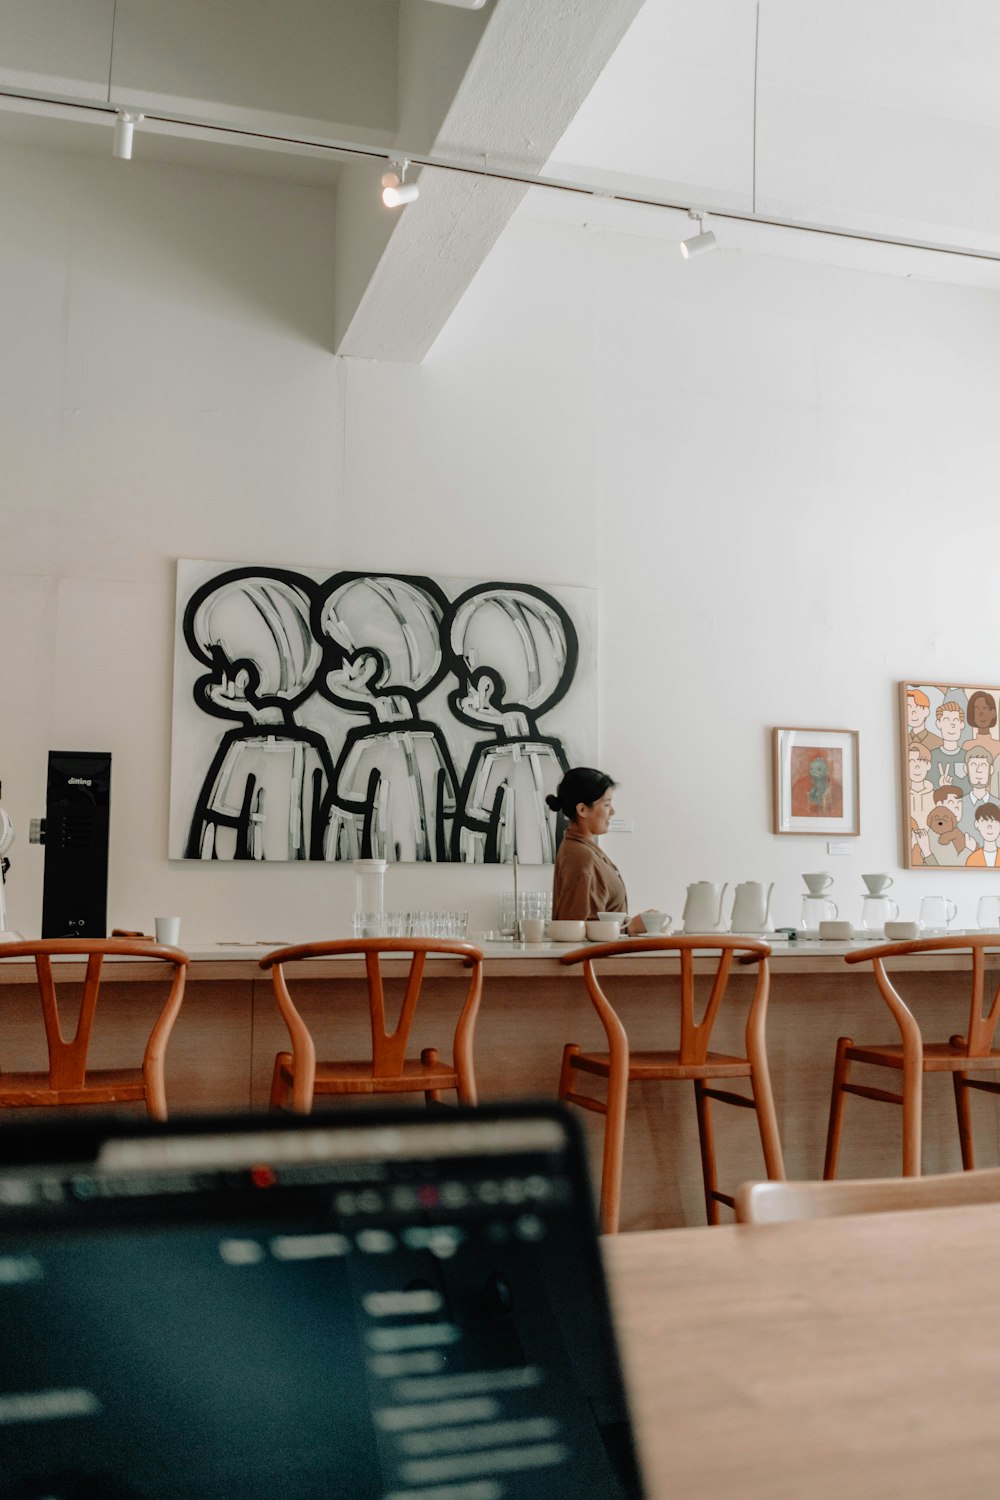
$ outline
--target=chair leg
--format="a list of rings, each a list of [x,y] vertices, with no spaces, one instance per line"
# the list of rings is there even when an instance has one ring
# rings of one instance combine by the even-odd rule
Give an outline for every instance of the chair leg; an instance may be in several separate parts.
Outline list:
[[[291,1067],[292,1055],[288,1052],[281,1052],[276,1055],[272,1079],[269,1102],[269,1110],[274,1111],[282,1109],[287,1104],[287,1089],[282,1072],[284,1066]]]
[[[954,1090],[960,1143],[964,1170],[973,1170],[975,1165],[974,1156],[974,1142],[969,1095],[969,1091],[966,1085],[966,1075],[957,1073],[952,1074]]]
[[[558,1097],[561,1101],[572,1091],[573,1077],[572,1058],[580,1054],[581,1050],[580,1046],[576,1044],[565,1044],[558,1087]]]
[[[850,1037],[840,1037],[837,1044],[823,1176],[824,1180],[830,1180],[836,1177],[842,1131],[845,1100],[844,1088],[847,1082],[851,1064],[846,1055],[847,1049],[854,1045]]]
[[[628,1081],[627,1074],[618,1082],[609,1073],[605,1124],[600,1211],[602,1233],[617,1233],[619,1228],[625,1130],[627,1107]]]
[[[431,1047],[422,1049],[420,1056],[421,1063],[426,1067],[435,1066],[439,1061],[439,1055],[436,1048]],[[424,1090],[425,1101],[428,1107],[442,1104],[442,1091],[438,1089]]]
[[[706,1086],[703,1080],[695,1078],[694,1083],[707,1218],[709,1225],[718,1225],[720,1221],[719,1202],[714,1195],[718,1187],[717,1183],[713,1126],[710,1101],[705,1092]]]

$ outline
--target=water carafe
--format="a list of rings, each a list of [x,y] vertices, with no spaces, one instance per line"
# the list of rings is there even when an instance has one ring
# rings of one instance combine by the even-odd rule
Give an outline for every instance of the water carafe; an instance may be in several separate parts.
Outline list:
[[[385,859],[358,859],[353,862],[355,874],[355,908],[353,920],[353,936],[358,937],[374,937],[383,936],[385,931],[384,882],[386,867]]]

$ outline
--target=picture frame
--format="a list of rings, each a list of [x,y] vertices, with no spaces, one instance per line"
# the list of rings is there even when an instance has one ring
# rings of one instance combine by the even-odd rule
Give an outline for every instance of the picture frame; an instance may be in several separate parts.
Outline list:
[[[992,868],[1000,872],[1000,685],[981,685],[958,682],[905,682],[900,683],[900,761],[902,805],[902,861],[905,869],[935,871],[959,869],[981,874]]]
[[[851,837],[860,835],[859,760],[859,731],[853,730],[795,728],[781,726],[772,728],[773,832],[778,834]]]

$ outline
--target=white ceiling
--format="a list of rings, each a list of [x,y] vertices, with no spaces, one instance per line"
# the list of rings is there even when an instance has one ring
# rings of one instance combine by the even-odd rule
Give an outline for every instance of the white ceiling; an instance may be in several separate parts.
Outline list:
[[[475,13],[418,0],[231,0],[0,0],[0,139],[67,150],[110,153],[110,108],[127,104],[169,117],[137,131],[134,170],[149,160],[280,179],[337,191],[337,349],[362,357],[420,360],[514,213],[663,240],[670,252],[693,228],[684,212],[424,170],[420,201],[394,216],[377,202],[381,162],[339,162],[329,145],[352,142],[554,177],[610,193],[717,211],[712,226],[722,248],[1000,288],[1000,261],[869,243],[851,233],[1000,255],[1000,6],[993,0],[692,0],[494,0]],[[767,219],[847,233],[845,237],[767,225]],[[259,137],[226,135],[241,126]]]
[[[989,0],[845,0],[648,0],[549,159],[545,171],[551,176],[599,183],[610,191],[805,225],[1000,255],[1000,6]],[[999,270],[990,262],[897,250],[723,220],[712,224],[721,246],[862,266],[869,269],[1000,286]],[[524,214],[668,238],[692,232],[683,215],[666,216],[534,190],[520,210]]]

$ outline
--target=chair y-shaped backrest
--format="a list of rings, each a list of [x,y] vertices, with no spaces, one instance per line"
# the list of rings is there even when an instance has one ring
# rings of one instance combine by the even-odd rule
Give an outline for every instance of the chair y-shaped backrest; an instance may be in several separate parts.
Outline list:
[[[601,959],[644,953],[678,956],[680,997],[679,1064],[695,1066],[705,1063],[712,1033],[727,987],[733,961],[757,964],[756,986],[746,1025],[747,1056],[763,1055],[769,986],[768,945],[747,939],[713,934],[666,938],[648,937],[594,945],[565,954],[561,960],[567,964],[582,962],[586,987],[607,1035],[612,1063],[618,1053],[627,1057],[628,1044],[623,1025],[603,989],[593,964]],[[700,1019],[696,1018],[695,955],[705,960],[715,958],[716,966],[708,999]]]
[[[343,957],[363,957],[368,985],[372,1050],[372,1080],[401,1078],[428,955],[459,957],[471,971],[467,994],[453,1034],[453,1059],[461,1097],[475,1101],[473,1041],[482,988],[482,952],[467,942],[412,937],[339,940],[296,945],[274,950],[259,961],[262,968],[272,970],[277,1004],[290,1033],[295,1074],[291,1100],[293,1109],[304,1109],[312,1094],[316,1068],[316,1051],[313,1037],[293,1001],[283,967],[288,963]],[[382,956],[411,956],[403,998],[395,1026],[391,1030],[387,1018],[381,960]]]
[[[845,961],[850,964],[872,961],[877,986],[900,1030],[905,1058],[910,1054],[919,1055],[922,1042],[919,1025],[886,971],[884,960],[912,954],[935,953],[968,954],[971,958],[971,991],[968,1027],[965,1036],[951,1038],[958,1052],[971,1058],[988,1054],[992,1046],[1000,1017],[1000,982],[993,993],[989,1010],[984,1013],[985,975],[985,953],[987,949],[1000,950],[1000,935],[984,934],[943,936],[881,945],[845,954]]]
[[[61,1096],[80,1093],[87,1097],[79,1102],[116,1103],[105,1083],[87,1081],[88,1058],[102,976],[103,959],[109,955],[171,964],[174,968],[169,993],[147,1041],[142,1062],[143,1089],[148,1112],[156,1118],[167,1118],[164,1072],[165,1051],[183,999],[189,956],[179,949],[133,939],[54,939],[4,944],[0,949],[0,962],[30,959],[34,962],[49,1059],[48,1088],[41,1093],[26,1080],[6,1083],[0,1071],[0,1105],[24,1102],[59,1105],[73,1101]],[[74,1038],[64,1038],[52,959],[86,959],[83,993]],[[69,974],[68,983],[77,977]]]

